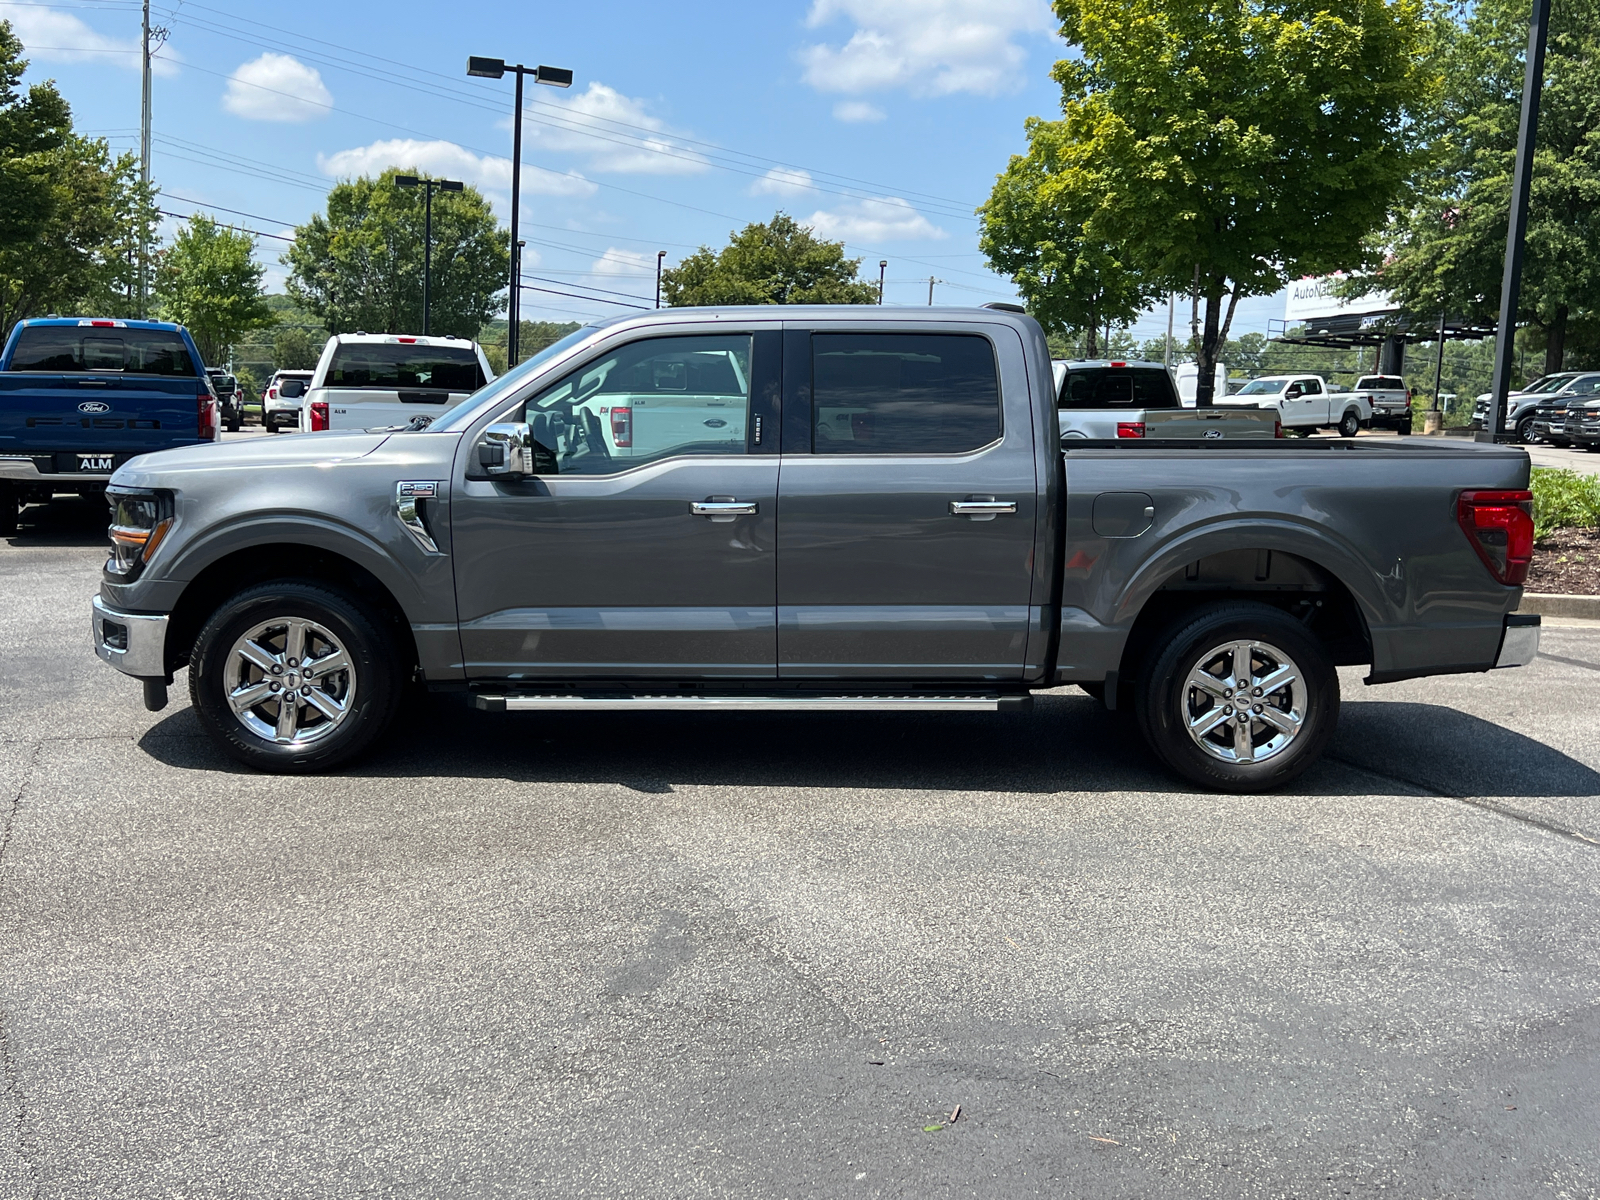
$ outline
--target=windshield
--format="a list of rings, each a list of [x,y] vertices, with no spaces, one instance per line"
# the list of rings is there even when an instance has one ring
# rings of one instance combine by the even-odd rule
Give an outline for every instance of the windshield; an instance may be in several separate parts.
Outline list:
[[[1280,380],[1252,380],[1244,385],[1235,395],[1244,396],[1255,395],[1278,394],[1284,389],[1286,381]]]
[[[1572,375],[1567,374],[1543,376],[1522,390],[1523,394],[1547,393],[1557,391],[1572,379]]]
[[[529,376],[538,372],[544,364],[564,353],[567,349],[593,335],[595,330],[594,326],[584,326],[564,336],[510,370],[456,405],[437,416],[426,428],[441,431],[448,430],[452,423],[475,411],[486,401],[508,395],[518,389]]]

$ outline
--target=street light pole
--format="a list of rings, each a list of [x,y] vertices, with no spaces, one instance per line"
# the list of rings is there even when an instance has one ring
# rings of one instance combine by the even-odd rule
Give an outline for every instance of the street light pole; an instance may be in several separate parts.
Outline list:
[[[656,267],[655,306],[658,310],[661,306],[661,287],[662,269],[666,251],[658,251]]]
[[[1495,363],[1487,425],[1475,438],[1481,442],[1494,442],[1507,439],[1503,427],[1515,345],[1515,333],[1534,153],[1536,141],[1548,27],[1551,9],[1550,0],[1533,0],[1508,228],[1508,232],[1496,342]]]
[[[878,295],[878,305],[882,306],[884,301],[885,279],[885,273],[887,264],[887,260],[880,260],[880,275]]]
[[[508,302],[507,368],[516,366],[520,337],[520,255],[518,251],[518,235],[520,204],[520,171],[523,113],[523,96],[524,76],[532,75],[536,83],[565,88],[573,83],[573,72],[569,69],[541,66],[529,68],[521,64],[508,65],[504,60],[469,56],[468,76],[499,79],[508,71],[516,74],[513,123],[513,148],[510,228],[511,258],[511,275]]]
[[[465,185],[460,181],[421,179],[416,176],[395,175],[394,183],[403,188],[421,187],[425,194],[425,217],[423,307],[422,333],[425,337],[431,333],[431,199],[435,191],[461,192]]]

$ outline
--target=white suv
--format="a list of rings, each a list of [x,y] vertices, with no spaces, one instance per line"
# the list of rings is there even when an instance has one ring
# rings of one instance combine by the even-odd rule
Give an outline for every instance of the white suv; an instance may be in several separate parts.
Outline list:
[[[307,432],[335,429],[362,429],[409,424],[415,417],[434,417],[496,377],[479,345],[473,341],[451,337],[356,333],[334,335],[327,343],[301,406],[299,428]]]
[[[284,428],[300,428],[300,412],[304,397],[313,375],[312,371],[283,370],[275,373],[263,394],[262,415],[263,424],[270,433],[278,433]]]

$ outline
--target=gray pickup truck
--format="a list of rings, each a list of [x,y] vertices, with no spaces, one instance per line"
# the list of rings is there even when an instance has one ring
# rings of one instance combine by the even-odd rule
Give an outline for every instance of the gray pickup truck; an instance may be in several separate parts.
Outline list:
[[[1061,439],[1047,341],[1030,317],[985,309],[764,308],[672,309],[583,327],[429,422],[165,451],[129,461],[111,479],[112,549],[91,621],[98,656],[145,684],[145,704],[159,710],[175,672],[185,667],[197,717],[228,755],[265,771],[326,770],[369,748],[423,688],[460,692],[485,711],[970,711],[1024,708],[1032,692],[1073,683],[1134,716],[1158,758],[1187,779],[1218,789],[1255,792],[1285,785],[1318,758],[1338,722],[1338,665],[1369,665],[1368,683],[1526,664],[1538,648],[1538,618],[1515,614],[1532,545],[1528,455],[1512,448],[1467,443]]]

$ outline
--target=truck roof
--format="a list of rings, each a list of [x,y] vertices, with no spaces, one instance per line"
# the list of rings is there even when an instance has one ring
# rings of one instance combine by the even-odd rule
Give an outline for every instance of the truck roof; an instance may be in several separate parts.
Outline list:
[[[357,332],[333,334],[331,338],[341,344],[415,344],[425,346],[470,346],[476,344],[472,339],[444,335],[398,334]]]
[[[17,323],[23,327],[65,327],[98,326],[175,332],[182,328],[178,323],[144,319],[100,317],[45,317],[41,318],[25,318]]]

